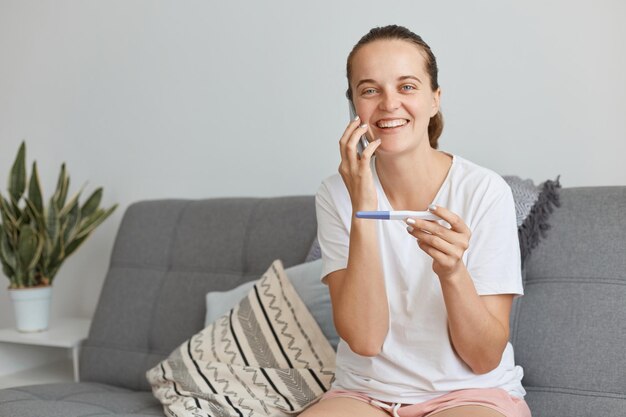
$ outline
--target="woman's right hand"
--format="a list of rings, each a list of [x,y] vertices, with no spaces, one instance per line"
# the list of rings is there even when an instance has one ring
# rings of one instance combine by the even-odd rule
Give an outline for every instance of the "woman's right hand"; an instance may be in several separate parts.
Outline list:
[[[367,124],[361,124],[361,120],[357,116],[347,127],[339,142],[341,158],[341,162],[338,170],[348,190],[351,200],[352,206],[354,211],[377,210],[377,193],[374,184],[373,177],[370,165],[371,157],[380,144],[380,139],[369,143],[360,157],[357,152],[357,145],[360,139],[368,130]]]

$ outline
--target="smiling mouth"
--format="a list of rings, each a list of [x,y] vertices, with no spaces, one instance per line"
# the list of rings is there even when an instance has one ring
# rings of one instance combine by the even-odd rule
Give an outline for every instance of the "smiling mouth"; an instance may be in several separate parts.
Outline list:
[[[405,119],[393,119],[391,120],[381,120],[377,122],[376,121],[376,126],[381,129],[390,129],[400,127],[406,125],[409,121]]]

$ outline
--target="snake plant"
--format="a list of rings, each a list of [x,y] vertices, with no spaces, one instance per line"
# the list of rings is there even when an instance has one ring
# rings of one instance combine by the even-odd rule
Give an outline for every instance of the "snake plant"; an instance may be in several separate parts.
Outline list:
[[[95,190],[81,206],[79,199],[82,189],[68,199],[69,179],[64,162],[61,167],[55,192],[45,207],[38,174],[36,160],[32,165],[32,172],[27,186],[26,159],[26,144],[22,142],[9,175],[7,198],[0,193],[0,259],[4,273],[10,281],[10,289],[24,288],[51,285],[64,260],[73,253],[102,222],[116,209],[117,205],[104,209],[99,208],[103,191],[101,187]]]

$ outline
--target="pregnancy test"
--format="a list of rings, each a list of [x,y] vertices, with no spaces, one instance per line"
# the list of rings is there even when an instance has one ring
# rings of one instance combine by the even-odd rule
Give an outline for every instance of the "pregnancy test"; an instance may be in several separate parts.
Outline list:
[[[442,220],[439,216],[427,211],[413,211],[404,210],[400,211],[359,211],[355,214],[357,218],[369,219],[390,220],[403,220],[410,217],[413,218],[435,221]]]

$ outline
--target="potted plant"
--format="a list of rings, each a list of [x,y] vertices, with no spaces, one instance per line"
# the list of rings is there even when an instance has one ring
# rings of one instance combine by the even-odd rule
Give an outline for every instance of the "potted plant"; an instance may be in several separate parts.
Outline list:
[[[51,292],[53,281],[62,264],[115,209],[117,205],[104,209],[99,208],[103,191],[101,187],[95,190],[83,205],[79,204],[79,199],[82,189],[68,199],[69,178],[63,162],[55,191],[46,207],[41,190],[36,161],[32,165],[32,172],[27,186],[26,159],[26,144],[22,142],[9,175],[7,198],[0,193],[0,260],[4,274],[9,280],[9,294],[14,306],[18,331],[24,332],[41,331],[47,329]]]

